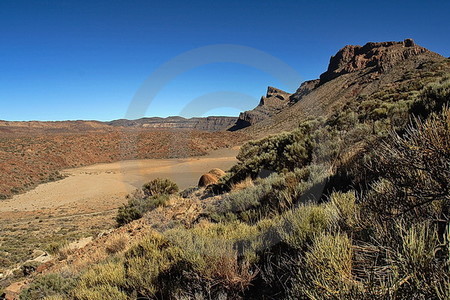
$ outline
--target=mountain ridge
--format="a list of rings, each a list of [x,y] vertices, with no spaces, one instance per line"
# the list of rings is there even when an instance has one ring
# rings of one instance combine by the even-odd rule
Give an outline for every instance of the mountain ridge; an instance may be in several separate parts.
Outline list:
[[[294,129],[301,120],[320,115],[328,115],[349,101],[353,101],[360,95],[370,95],[380,90],[394,88],[420,77],[426,77],[431,72],[435,72],[432,64],[444,61],[447,58],[418,45],[411,39],[407,39],[401,42],[370,42],[362,46],[348,45],[340,49],[335,55],[330,58],[330,63],[327,70],[317,79],[303,82],[295,93],[291,94],[287,105],[278,111],[264,118],[240,128],[246,132],[257,136],[261,136],[282,131]],[[254,110],[248,111],[241,114],[237,123],[246,121],[245,117],[261,110],[258,105]]]

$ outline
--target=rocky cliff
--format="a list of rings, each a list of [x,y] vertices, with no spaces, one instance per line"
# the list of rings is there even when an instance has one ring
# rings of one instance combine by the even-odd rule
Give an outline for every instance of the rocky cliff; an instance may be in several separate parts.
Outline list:
[[[151,128],[158,129],[192,129],[206,131],[220,131],[225,130],[232,126],[236,123],[237,119],[236,117],[231,117],[213,116],[202,118],[192,118],[188,119],[176,116],[177,117],[158,118],[160,117],[144,118],[133,120],[122,119],[109,122],[107,124],[112,126],[131,127]]]
[[[426,82],[426,77],[446,70],[437,70],[436,64],[442,64],[450,68],[445,58],[438,54],[418,45],[412,39],[407,39],[401,42],[370,42],[362,46],[348,45],[341,49],[331,58],[327,71],[320,75],[320,79],[303,82],[294,94],[283,93],[290,96],[288,101],[279,100],[280,104],[273,110],[267,101],[262,101],[254,110],[241,113],[236,124],[232,129],[249,127],[243,130],[253,135],[265,135],[295,128],[300,121],[312,116],[324,116],[333,112],[349,101],[354,101],[362,96],[368,96],[375,93],[392,89],[404,84],[422,82]]]
[[[233,131],[238,130],[252,125],[265,119],[269,118],[282,110],[289,104],[290,100],[291,94],[276,88],[269,86],[267,90],[266,96],[262,96],[258,105],[255,109],[248,111],[242,112],[240,115],[235,125],[228,130]]]
[[[401,62],[413,57],[430,51],[420,46],[416,45],[412,39],[407,39],[402,42],[384,42],[376,43],[370,42],[362,46],[348,45],[338,51],[336,55],[331,57],[327,71],[320,76],[320,84],[323,84],[341,75],[366,69],[371,72],[378,73],[385,73]]]

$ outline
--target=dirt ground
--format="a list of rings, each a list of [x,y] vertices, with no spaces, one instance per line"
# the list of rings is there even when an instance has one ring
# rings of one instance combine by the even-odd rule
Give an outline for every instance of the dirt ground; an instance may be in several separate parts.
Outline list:
[[[236,163],[238,148],[216,150],[206,156],[181,159],[152,159],[123,161],[114,163],[98,164],[85,167],[64,170],[62,173],[68,176],[61,180],[40,185],[35,189],[0,202],[0,263],[4,268],[11,267],[21,261],[29,259],[33,249],[41,249],[46,250],[47,245],[53,243],[61,241],[69,241],[88,236],[97,234],[103,230],[111,229],[115,224],[114,218],[118,207],[126,201],[125,196],[146,182],[157,177],[169,178],[178,184],[181,190],[188,187],[196,186],[200,176],[213,168],[219,168],[226,170]]]

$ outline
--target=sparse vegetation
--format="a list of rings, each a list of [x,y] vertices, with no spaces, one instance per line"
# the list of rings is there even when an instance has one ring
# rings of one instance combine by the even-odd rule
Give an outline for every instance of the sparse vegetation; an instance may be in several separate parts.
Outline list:
[[[27,300],[42,299],[53,296],[68,297],[70,293],[73,289],[75,287],[76,279],[70,276],[66,277],[60,274],[47,274],[49,275],[38,276],[28,288],[23,291],[20,295],[20,299]]]
[[[242,147],[238,157],[239,161],[217,184],[198,192],[198,211],[193,221],[150,232],[138,239],[128,248],[124,246],[126,238],[112,237],[105,245],[110,257],[98,264],[89,266],[75,276],[67,289],[53,283],[44,296],[70,296],[76,299],[99,299],[103,296],[119,299],[415,299],[448,299],[450,282],[450,117],[448,79],[432,82],[439,65],[422,73],[420,81],[414,80],[415,73],[405,74],[405,84],[352,99],[340,110],[326,118],[322,117],[301,122],[298,129],[250,142]],[[128,203],[119,210],[116,222],[123,224],[161,210],[178,189],[169,181],[157,179],[128,197]],[[28,295],[40,289],[33,285],[23,292]],[[426,112],[420,116],[411,115],[419,106]]]
[[[143,185],[141,189],[137,190],[132,194],[127,196],[128,200],[128,203],[120,207],[116,219],[119,226],[126,224],[134,220],[141,218],[145,212],[147,212],[157,207],[165,205],[168,200],[170,195],[178,192],[178,186],[174,183],[167,179],[163,179],[157,178]]]

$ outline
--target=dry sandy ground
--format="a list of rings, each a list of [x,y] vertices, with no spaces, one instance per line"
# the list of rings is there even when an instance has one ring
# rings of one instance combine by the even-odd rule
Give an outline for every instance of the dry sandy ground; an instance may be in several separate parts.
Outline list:
[[[43,184],[31,191],[15,196],[11,199],[0,202],[0,213],[4,218],[8,213],[21,212],[27,214],[26,212],[40,211],[52,209],[64,210],[66,215],[77,213],[98,212],[116,208],[125,201],[125,196],[149,180],[159,177],[172,179],[182,189],[196,185],[200,176],[213,168],[229,169],[236,161],[237,148],[217,150],[206,156],[183,159],[154,159],[123,161],[114,163],[100,164],[78,168],[65,170],[61,172],[69,177],[59,181]]]
[[[199,177],[213,168],[229,169],[235,162],[238,148],[217,150],[206,156],[183,159],[156,159],[125,161],[115,163],[101,164],[66,170],[63,173],[69,176],[59,181],[43,184],[32,190],[20,195],[16,195],[12,199],[0,201],[0,276],[5,270],[14,266],[18,263],[32,258],[31,253],[36,249],[47,250],[50,244],[66,241],[70,242],[83,237],[92,236],[114,227],[117,209],[121,204],[126,202],[125,196],[149,180],[159,177],[169,178],[177,183],[181,189],[197,185]]]

